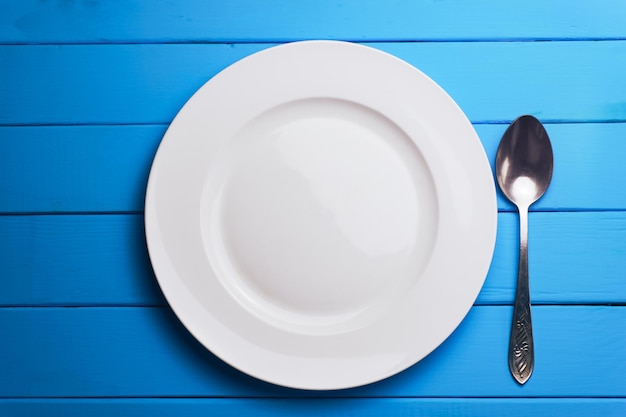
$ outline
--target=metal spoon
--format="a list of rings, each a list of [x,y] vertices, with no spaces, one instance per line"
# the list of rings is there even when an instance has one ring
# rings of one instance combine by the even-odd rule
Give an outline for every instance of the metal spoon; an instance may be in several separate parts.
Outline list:
[[[518,207],[520,219],[520,248],[518,277],[510,339],[508,357],[510,371],[518,383],[524,384],[532,374],[534,366],[534,350],[529,290],[528,259],[528,208],[542,196],[548,187],[552,177],[553,167],[553,153],[549,137],[542,124],[532,116],[526,115],[518,118],[510,125],[504,134],[499,145],[496,157],[496,174],[498,183],[505,196]]]

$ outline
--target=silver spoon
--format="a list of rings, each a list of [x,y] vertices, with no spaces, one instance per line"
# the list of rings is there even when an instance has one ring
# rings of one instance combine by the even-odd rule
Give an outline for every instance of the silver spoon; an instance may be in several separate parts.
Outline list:
[[[548,135],[542,124],[532,116],[526,115],[518,118],[510,125],[504,134],[499,145],[496,157],[496,174],[498,183],[505,196],[518,207],[520,219],[520,249],[517,285],[510,339],[508,357],[510,371],[518,383],[524,384],[532,374],[534,366],[534,349],[529,289],[528,260],[528,208],[543,195],[548,187],[552,177],[553,167],[553,152]]]

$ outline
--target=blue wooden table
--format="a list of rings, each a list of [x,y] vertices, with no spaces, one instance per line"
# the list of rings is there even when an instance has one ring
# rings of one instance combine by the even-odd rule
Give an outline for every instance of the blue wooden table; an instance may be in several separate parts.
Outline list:
[[[0,0],[0,416],[109,416],[329,415],[626,416],[626,136],[626,4],[623,0],[573,1],[358,1],[354,0],[258,1],[253,0],[197,1]],[[526,386],[519,386],[508,373],[506,356],[517,262],[517,218],[512,206],[499,195],[498,233],[494,259],[483,290],[465,321],[441,347],[411,369],[380,383],[347,391],[313,393],[276,387],[237,372],[200,346],[174,317],[159,290],[148,259],[143,231],[143,200],[151,161],[167,125],[192,93],[215,74],[238,59],[278,43],[307,39],[337,39],[365,43],[393,54],[415,65],[446,89],[472,120],[493,166],[498,141],[509,123],[521,114],[531,113],[544,122],[554,144],[555,168],[552,186],[530,213],[530,267],[536,346],[536,371]]]

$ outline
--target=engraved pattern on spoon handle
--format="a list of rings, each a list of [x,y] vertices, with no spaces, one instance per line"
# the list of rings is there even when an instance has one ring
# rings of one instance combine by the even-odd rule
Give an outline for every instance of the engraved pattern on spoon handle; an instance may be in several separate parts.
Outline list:
[[[523,384],[530,378],[534,368],[534,349],[530,299],[528,267],[528,208],[519,208],[520,220],[520,254],[519,261],[518,278],[509,346],[509,367],[512,374],[518,383]]]

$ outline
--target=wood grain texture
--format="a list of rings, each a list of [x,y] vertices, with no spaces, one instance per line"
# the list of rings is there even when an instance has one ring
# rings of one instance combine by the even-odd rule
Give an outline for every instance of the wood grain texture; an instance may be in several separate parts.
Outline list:
[[[10,63],[0,67],[0,125],[53,124],[122,124],[169,123],[183,104],[201,85],[230,64],[254,52],[267,48],[270,44],[143,44],[135,45],[4,46],[0,46],[0,62]],[[580,42],[532,42],[376,43],[372,46],[391,53],[414,65],[439,83],[458,103],[473,123],[507,122],[522,114],[533,114],[543,122],[558,121],[626,121],[626,102],[622,93],[626,88],[626,41]]]
[[[0,282],[0,305],[165,305],[149,261],[144,234],[143,215],[76,216],[0,216],[0,262],[3,272]]]
[[[64,215],[60,216],[0,216],[0,264],[4,273],[0,276],[0,306],[99,306],[165,305],[149,262],[144,236],[143,215]],[[626,304],[626,282],[623,278],[626,267],[626,212],[570,212],[566,213],[530,213],[530,255],[531,299],[534,304]],[[477,300],[477,305],[512,304],[517,273],[517,217],[512,213],[500,213],[497,240],[492,264],[484,286]]]
[[[623,23],[626,19],[626,12],[620,0],[602,0],[591,3],[582,2],[574,7],[566,0],[546,2],[531,0],[523,2],[488,0],[477,2],[419,2],[408,0],[395,1],[383,8],[379,2],[350,0],[339,3],[332,1],[300,0],[295,2],[240,0],[226,2],[212,1],[126,1],[122,3],[92,0],[70,1],[2,0],[0,4],[4,15],[0,22],[0,42],[22,43],[185,42],[279,41],[317,38],[361,40],[473,40],[500,39],[598,39],[626,37]]]
[[[3,397],[161,397],[180,396],[295,397],[299,396],[356,397],[620,397],[626,396],[625,363],[621,350],[626,340],[626,333],[615,331],[617,323],[626,323],[626,307],[538,306],[534,308],[536,352],[536,368],[532,379],[521,388],[510,376],[506,360],[511,308],[503,306],[473,307],[462,324],[440,348],[407,371],[379,383],[357,389],[324,393],[292,390],[271,385],[249,377],[220,361],[196,342],[167,308],[0,308],[0,332],[9,343],[0,344],[0,367],[3,371],[0,388]]]
[[[0,213],[45,213],[116,212],[142,212],[144,207],[145,189],[153,157],[167,125],[149,126],[56,126],[0,127]],[[584,124],[549,124],[547,129],[553,144],[555,165],[552,183],[545,196],[533,206],[532,210],[626,210],[626,194],[614,190],[626,189],[626,166],[621,158],[626,152],[626,123],[588,123]],[[494,164],[497,145],[507,125],[475,125],[490,162]],[[498,192],[499,210],[510,211],[515,208]]]
[[[358,415],[368,417],[372,416],[401,417],[413,416],[426,417],[459,416],[503,417],[525,415],[536,417],[552,417],[557,416],[580,417],[600,416],[605,417],[623,417],[626,410],[626,399],[549,399],[527,398],[522,399],[500,398],[475,399],[419,398],[377,399],[373,398],[353,399],[305,399],[301,398],[287,399],[226,399],[189,398],[185,399],[76,399],[0,400],[0,414],[15,417],[25,416],[34,417],[67,417],[102,416],[131,417],[139,416],[162,417],[212,417],[246,415],[265,417],[299,416],[306,417]]]
[[[0,416],[156,416],[285,415],[492,416],[625,416],[626,408],[625,360],[626,285],[626,167],[621,160],[626,153],[626,8],[621,0],[599,0],[594,2],[483,0],[477,2],[393,0],[213,1],[0,0]],[[517,256],[517,222],[512,206],[499,195],[498,239],[491,269],[476,305],[459,328],[440,348],[413,368],[379,384],[337,393],[309,393],[279,388],[245,376],[213,356],[189,335],[166,305],[156,283],[145,248],[142,213],[146,180],[154,153],[169,122],[194,91],[221,70],[241,58],[277,43],[307,39],[336,39],[363,42],[407,60],[438,82],[459,104],[476,127],[492,165],[499,140],[509,121],[524,113],[533,114],[546,124],[556,153],[553,184],[530,217],[530,279],[533,310],[537,359],[535,374],[525,387],[519,387],[508,373],[506,357]]]
[[[165,132],[166,126],[96,126],[0,128],[0,212],[24,213],[45,212],[113,212],[143,211],[145,193],[150,167],[161,138]]]

